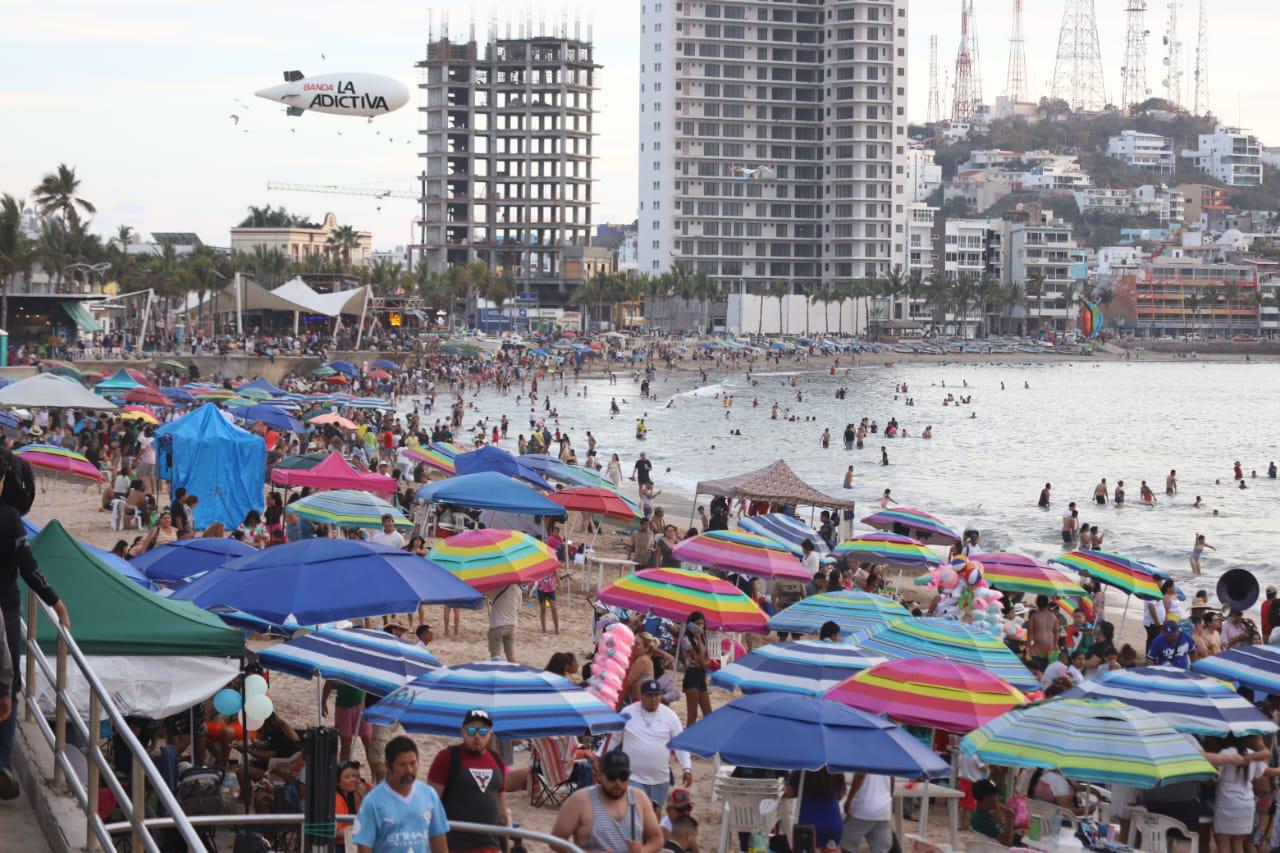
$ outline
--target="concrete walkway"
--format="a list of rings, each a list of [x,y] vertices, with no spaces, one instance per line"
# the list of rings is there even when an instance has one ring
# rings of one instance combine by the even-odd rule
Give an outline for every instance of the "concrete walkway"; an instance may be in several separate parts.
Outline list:
[[[39,822],[27,797],[28,792],[24,790],[23,795],[12,801],[0,801],[0,826],[4,827],[4,831],[0,834],[0,853],[19,853],[19,851],[31,851],[31,853],[51,853],[47,844]]]

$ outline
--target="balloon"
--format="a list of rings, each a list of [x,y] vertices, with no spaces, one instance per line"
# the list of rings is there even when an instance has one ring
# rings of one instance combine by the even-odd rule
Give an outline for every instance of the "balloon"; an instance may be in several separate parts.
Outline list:
[[[938,586],[944,590],[949,590],[954,588],[959,582],[960,578],[956,571],[949,566],[942,566],[937,573],[937,578]]]
[[[257,732],[265,722],[265,719],[256,719],[249,717],[246,722],[249,732]]]
[[[255,674],[251,674],[245,678],[245,697],[251,697],[257,695],[266,695],[268,690],[268,683],[261,675]]]
[[[223,688],[216,693],[213,698],[214,707],[218,714],[225,716],[230,716],[238,713],[241,707],[241,698],[240,693],[233,689],[229,688]]]
[[[270,698],[262,694],[248,696],[245,700],[244,707],[247,716],[251,719],[264,720],[272,714],[274,707]]]

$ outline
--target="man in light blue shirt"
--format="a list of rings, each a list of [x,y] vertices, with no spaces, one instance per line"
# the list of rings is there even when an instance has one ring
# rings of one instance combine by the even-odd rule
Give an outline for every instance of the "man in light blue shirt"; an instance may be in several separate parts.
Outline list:
[[[448,853],[447,837],[448,825],[443,806],[435,790],[425,783],[417,781],[418,757],[416,745],[407,737],[401,736],[390,740],[385,751],[387,777],[365,797],[355,821],[352,839],[361,853]]]

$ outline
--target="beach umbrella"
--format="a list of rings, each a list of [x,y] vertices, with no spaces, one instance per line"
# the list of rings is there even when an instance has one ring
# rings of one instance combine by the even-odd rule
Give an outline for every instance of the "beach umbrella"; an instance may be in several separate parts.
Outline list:
[[[878,663],[855,674],[825,692],[826,698],[872,713],[883,714],[902,724],[965,734],[1016,707],[1026,704],[1029,700],[1022,692],[999,677],[976,667],[944,660],[907,658]]]
[[[308,680],[317,675],[325,679],[333,679],[379,696],[384,696],[418,677],[441,667],[441,662],[424,647],[403,642],[381,630],[359,629],[325,629],[309,632],[258,651],[258,661],[269,670],[282,672]]]
[[[855,673],[885,660],[844,644],[817,640],[800,640],[765,645],[741,657],[711,674],[711,684],[731,691],[737,689],[745,693],[772,691],[820,695]]]
[[[787,549],[770,538],[735,530],[717,530],[691,537],[682,541],[672,549],[673,556],[683,562],[738,574],[768,578],[787,578],[808,581],[810,577],[799,560]]]
[[[1238,684],[1260,693],[1280,695],[1280,646],[1264,645],[1241,645],[1218,654],[1195,661],[1190,668],[1195,672]]]
[[[948,775],[951,767],[907,731],[884,719],[819,697],[782,693],[754,693],[734,700],[697,721],[669,743],[669,747],[704,757],[719,756],[725,763],[781,770],[816,770],[826,766],[832,772],[865,772],[909,778],[937,778]]]
[[[159,389],[159,393],[175,403],[195,403],[195,396],[185,388],[173,386],[175,387],[166,387]]]
[[[273,470],[309,470],[328,458],[328,454],[308,454],[300,455],[286,456],[278,463],[273,466]]]
[[[947,526],[933,515],[918,509],[898,506],[883,509],[862,519],[862,523],[879,530],[889,531],[913,538],[927,544],[935,544],[930,540],[939,540],[949,544],[958,544],[961,540],[960,534]]]
[[[909,537],[891,533],[878,532],[862,535],[839,543],[834,550],[834,555],[847,557],[856,562],[881,563],[892,567],[904,569],[927,570],[941,565],[942,560],[926,546]]]
[[[54,374],[37,374],[11,383],[0,389],[0,407],[13,409],[52,408],[72,408],[90,410],[116,410],[116,404],[88,390],[78,381]]]
[[[263,388],[257,387],[253,387],[246,385],[242,385],[236,389],[237,394],[243,398],[258,401],[267,399],[272,396],[270,392]]]
[[[148,387],[140,387],[129,390],[123,397],[123,402],[153,406],[163,406],[168,407],[173,405],[172,401],[158,390]]]
[[[388,381],[392,378],[390,373],[384,370],[378,369],[371,370],[366,374],[368,378],[374,379],[376,381]]]
[[[255,554],[259,550],[244,542],[229,538],[193,538],[163,544],[131,559],[132,565],[152,580],[170,583],[182,581],[219,567],[236,558]]]
[[[157,425],[161,422],[159,417],[148,409],[143,406],[137,405],[127,405],[122,407],[118,417],[123,420],[139,420],[152,425]]]
[[[326,365],[321,365],[313,370],[310,374],[314,377],[321,377],[332,376],[338,372],[332,368]]]
[[[465,475],[489,472],[494,472],[522,480],[548,492],[552,491],[553,487],[535,471],[523,463],[513,454],[496,446],[486,446],[454,457],[455,468],[458,475]]]
[[[336,360],[327,363],[325,366],[336,372],[345,374],[353,378],[360,376],[360,371],[355,365],[350,362],[342,360]]]
[[[43,359],[39,362],[40,366],[50,371],[59,370],[65,370],[77,376],[81,375],[81,371],[73,364],[67,361],[54,359]]]
[[[490,661],[439,668],[416,678],[366,710],[364,718],[375,724],[400,723],[407,731],[457,737],[468,710],[482,707],[493,720],[493,732],[501,738],[536,738],[563,735],[598,734],[621,730],[626,722],[622,717],[579,685],[553,673],[503,661]]]
[[[989,671],[1023,691],[1034,692],[1041,690],[1039,681],[998,637],[976,626],[938,617],[920,617],[894,620],[878,629],[868,637],[856,639],[853,644],[864,650],[890,659],[923,658],[946,660],[967,664]]]
[[[568,464],[546,454],[524,454],[517,457],[519,461],[547,478],[578,486],[606,488],[616,492],[617,488],[612,481],[589,468]]]
[[[400,369],[400,366],[394,362],[387,359],[378,359],[371,363],[373,367],[388,371],[394,372]]]
[[[234,399],[238,396],[234,391],[219,387],[203,387],[192,389],[192,396],[199,401],[222,401]]]
[[[823,592],[809,596],[777,613],[768,620],[768,627],[771,631],[804,634],[818,631],[823,623],[833,620],[845,634],[857,631],[868,633],[885,625],[894,620],[908,617],[909,613],[903,605],[889,598],[859,590],[839,590],[832,592]]]
[[[416,493],[418,499],[432,503],[453,505],[478,509],[490,509],[528,515],[534,515],[561,518],[565,515],[564,509],[539,494],[530,487],[507,476],[494,472],[481,473],[455,477],[422,486]]]
[[[428,447],[452,458],[468,451],[468,449],[458,444],[448,441],[429,442]]]
[[[233,415],[246,421],[261,423],[272,429],[300,433],[306,432],[306,427],[299,421],[281,409],[268,405],[255,404],[246,406],[233,406],[228,409]]]
[[[55,473],[68,475],[98,482],[103,482],[104,478],[101,471],[82,454],[65,448],[44,444],[30,444],[14,449],[14,455],[24,459],[31,467]]]
[[[1229,735],[1274,734],[1278,727],[1250,702],[1221,680],[1170,666],[1149,666],[1105,672],[1064,693],[1064,698],[1114,699],[1150,712],[1178,731],[1196,735]]]
[[[158,366],[165,367],[177,372],[187,372],[189,369],[187,365],[181,362],[174,360],[163,360],[158,363]]]
[[[1158,600],[1163,597],[1159,586],[1168,573],[1149,564],[1117,554],[1090,550],[1077,550],[1049,559],[1050,563],[1065,566],[1144,600]]]
[[[339,374],[334,374],[323,377],[321,381],[331,385],[349,385],[350,381],[346,376]]]
[[[546,544],[523,532],[491,528],[461,532],[441,541],[428,553],[431,560],[480,592],[487,592],[515,584],[533,583],[557,571],[561,564],[555,553]]]
[[[453,458],[429,447],[425,448],[419,448],[400,448],[399,454],[416,462],[420,462],[436,470],[442,471],[450,475],[457,474]]]
[[[989,764],[1008,767],[1058,769],[1067,779],[1104,785],[1120,784],[1142,789],[1179,782],[1213,778],[1215,772],[1191,737],[1178,732],[1147,711],[1113,700],[1060,699],[1010,711],[967,735],[960,743],[961,750]]]
[[[378,544],[352,540],[308,539],[272,547],[234,560],[212,570],[172,594],[174,599],[191,601],[205,609],[217,607],[238,610],[283,626],[290,618],[303,625],[415,611],[420,604],[441,604],[453,607],[478,608],[484,601],[480,593],[420,556]]]
[[[742,517],[738,522],[738,527],[750,533],[768,537],[780,543],[798,558],[803,556],[801,544],[806,538],[813,544],[816,552],[822,557],[826,557],[832,552],[828,545],[814,529],[794,516],[783,513],[771,513],[759,515]],[[833,562],[828,559],[823,562]]]
[[[669,568],[643,569],[623,577],[599,592],[598,600],[606,604],[685,623],[692,612],[698,611],[704,614],[708,629],[764,633],[766,617],[755,602],[730,583],[705,573],[690,570]]]
[[[332,412],[327,412],[307,419],[307,422],[314,425],[332,425],[337,426],[342,429],[352,430],[357,428],[356,424],[348,419]]]
[[[638,505],[609,488],[575,487],[561,490],[547,495],[548,499],[569,511],[579,512],[625,522],[633,522],[643,519],[643,514]]]
[[[1003,552],[973,553],[968,559],[981,563],[983,577],[991,587],[1007,592],[1022,592],[1034,595],[1046,595],[1052,597],[1082,596],[1086,594],[1084,589],[1067,575],[1032,558],[1018,554]]]
[[[382,515],[391,515],[395,526],[404,529],[412,528],[413,522],[404,515],[399,508],[367,492],[348,489],[316,492],[289,505],[288,510],[301,518],[346,528],[350,527],[373,529],[380,528]]]

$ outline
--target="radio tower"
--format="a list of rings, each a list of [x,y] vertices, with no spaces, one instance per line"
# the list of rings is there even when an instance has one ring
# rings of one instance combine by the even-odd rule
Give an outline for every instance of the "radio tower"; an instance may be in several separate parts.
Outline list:
[[[938,40],[936,35],[931,35],[930,40],[930,85],[928,98],[926,124],[935,124],[941,120],[941,97],[939,87],[937,54]]]
[[[955,123],[967,122],[972,118],[974,101],[973,90],[972,60],[969,51],[968,10],[968,0],[961,0],[962,31],[958,53],[956,59],[951,121]]]
[[[969,53],[972,71],[972,88],[973,102],[976,110],[977,105],[983,103],[983,93],[981,63],[978,47],[976,16],[974,5],[974,0],[968,0],[967,14],[969,37]]]
[[[1179,109],[1182,105],[1181,43],[1178,37],[1178,5],[1181,0],[1169,0],[1167,29],[1164,39],[1166,47],[1164,84],[1166,91],[1166,100],[1173,109]]]
[[[1122,106],[1126,111],[1147,99],[1146,65],[1148,32],[1145,27],[1145,14],[1147,10],[1147,0],[1129,0],[1126,10],[1127,18],[1127,28],[1125,60],[1122,70]]]
[[[1018,103],[1027,100],[1027,79],[1025,41],[1023,33],[1022,0],[1013,0],[1013,22],[1010,45],[1005,95],[1011,103]]]
[[[1090,112],[1099,112],[1106,106],[1105,87],[1097,27],[1093,0],[1066,0],[1056,59],[1052,90],[1052,97],[1066,101],[1072,109]]]
[[[1200,0],[1199,9],[1198,37],[1195,58],[1195,66],[1194,75],[1195,81],[1194,114],[1201,117],[1210,113],[1208,94],[1208,47],[1207,14],[1204,0]]]

